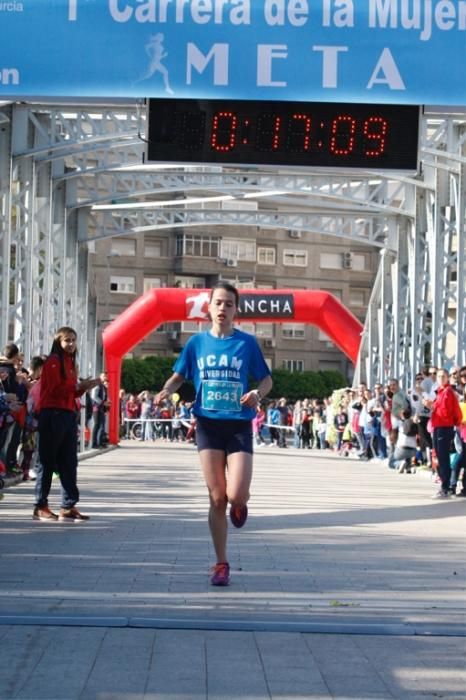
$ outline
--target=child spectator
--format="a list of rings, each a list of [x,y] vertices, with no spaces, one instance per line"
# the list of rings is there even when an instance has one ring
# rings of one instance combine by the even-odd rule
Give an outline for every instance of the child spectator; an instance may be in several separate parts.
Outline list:
[[[345,429],[348,424],[348,414],[344,411],[344,407],[340,404],[337,413],[334,418],[334,425],[336,430],[337,436],[337,442],[336,449],[339,453],[342,447],[343,441],[343,437]]]
[[[256,414],[252,420],[252,426],[253,434],[256,446],[261,446],[266,444],[266,443],[261,434],[262,429],[265,421],[265,412],[262,406],[259,404],[256,410]]]
[[[179,442],[183,441],[184,435],[182,429],[182,425],[180,417],[180,412],[178,408],[176,408],[174,413],[171,425],[172,427],[172,441],[176,441]]]
[[[134,424],[133,422],[139,418],[141,414],[141,405],[139,401],[134,394],[131,394],[125,404],[125,418],[129,420],[126,423],[126,428],[125,435],[128,439],[131,435],[132,428]]]

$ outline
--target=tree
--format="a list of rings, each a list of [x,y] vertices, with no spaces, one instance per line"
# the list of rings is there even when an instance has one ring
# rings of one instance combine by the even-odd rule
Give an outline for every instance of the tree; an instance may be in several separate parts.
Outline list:
[[[306,398],[317,398],[322,399],[332,394],[335,389],[342,387],[346,385],[346,381],[342,374],[334,370],[320,371],[291,372],[283,369],[272,370],[273,387],[271,393],[271,397],[276,398],[284,397],[291,401]]]

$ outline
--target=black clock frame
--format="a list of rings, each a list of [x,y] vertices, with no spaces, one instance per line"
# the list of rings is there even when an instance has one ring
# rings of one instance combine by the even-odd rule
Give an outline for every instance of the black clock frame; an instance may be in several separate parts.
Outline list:
[[[261,165],[372,169],[416,171],[418,166],[418,149],[420,108],[412,105],[289,102],[248,100],[155,98],[148,100],[147,122],[148,126],[148,139],[146,162],[184,163],[189,162],[218,164]]]

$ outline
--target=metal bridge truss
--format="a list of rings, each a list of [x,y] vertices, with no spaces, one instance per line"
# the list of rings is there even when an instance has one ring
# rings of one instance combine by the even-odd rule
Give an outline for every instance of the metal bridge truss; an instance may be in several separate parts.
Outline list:
[[[72,325],[85,340],[81,365],[83,375],[96,368],[95,298],[88,272],[89,243],[106,237],[182,227],[234,225],[313,232],[379,248],[380,261],[368,309],[356,377],[370,382],[393,374],[409,382],[426,359],[436,364],[465,364],[466,194],[466,113],[423,115],[419,173],[410,177],[379,172],[282,171],[241,167],[142,165],[145,118],[138,104],[112,105],[65,105],[11,104],[0,107],[0,138],[1,342],[16,341],[27,357],[48,350],[54,332],[60,325]],[[191,198],[202,198],[202,203],[190,204]]]

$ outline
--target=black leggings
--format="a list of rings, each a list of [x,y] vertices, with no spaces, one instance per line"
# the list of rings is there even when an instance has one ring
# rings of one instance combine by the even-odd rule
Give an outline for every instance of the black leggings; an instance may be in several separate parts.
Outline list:
[[[40,411],[38,431],[39,431],[39,462],[36,483],[36,505],[40,507],[47,505],[54,470],[58,472],[62,488],[62,508],[69,509],[79,501],[79,492],[77,486],[77,416],[75,412],[62,409],[45,408]]]

